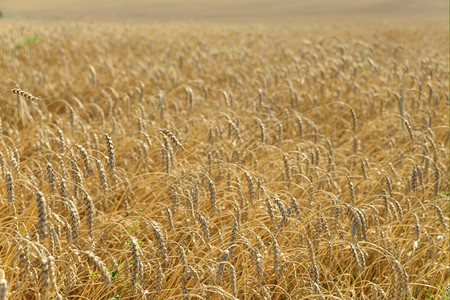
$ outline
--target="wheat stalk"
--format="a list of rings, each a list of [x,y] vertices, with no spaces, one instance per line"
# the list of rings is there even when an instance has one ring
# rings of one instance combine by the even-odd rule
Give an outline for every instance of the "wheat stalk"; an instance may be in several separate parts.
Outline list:
[[[165,129],[161,129],[160,132],[169,138],[172,142],[175,145],[182,150],[186,150],[185,149],[180,142],[176,137],[174,134],[169,131]]]
[[[7,189],[8,203],[11,204],[15,202],[14,188],[13,183],[13,178],[11,173],[10,172],[6,172],[5,178],[6,176]]]
[[[5,300],[8,298],[7,295],[8,284],[6,280],[4,271],[1,268],[0,271],[0,300]]]
[[[89,263],[95,267],[100,273],[104,283],[108,285],[111,284],[111,278],[106,267],[104,265],[100,258],[90,251],[84,251],[80,250],[81,253],[85,254],[87,258]]]

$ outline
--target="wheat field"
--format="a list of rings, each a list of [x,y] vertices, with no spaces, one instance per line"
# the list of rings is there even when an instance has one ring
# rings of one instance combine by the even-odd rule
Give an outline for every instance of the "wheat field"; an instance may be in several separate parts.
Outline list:
[[[384,24],[340,28],[319,26],[195,24],[151,24],[0,20],[0,177],[1,190],[0,217],[0,299],[448,299],[449,263],[449,71],[448,30],[431,24],[421,26]]]

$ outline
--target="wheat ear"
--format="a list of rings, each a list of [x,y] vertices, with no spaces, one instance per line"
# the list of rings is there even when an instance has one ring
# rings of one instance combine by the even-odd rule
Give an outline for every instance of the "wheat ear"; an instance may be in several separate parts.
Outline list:
[[[11,90],[13,93],[24,97],[34,102],[36,102],[40,101],[40,99],[34,96],[30,93],[22,90],[18,88],[15,88]]]

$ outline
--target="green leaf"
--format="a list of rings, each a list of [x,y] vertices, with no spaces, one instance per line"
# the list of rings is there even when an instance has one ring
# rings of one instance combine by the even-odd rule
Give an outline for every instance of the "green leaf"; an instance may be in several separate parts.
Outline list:
[[[449,197],[450,195],[450,191],[441,191],[440,194],[446,197]]]
[[[16,44],[12,51],[12,54],[16,54],[21,50],[27,45],[32,43],[38,40],[39,38],[38,34],[33,34],[35,35],[29,36],[24,38]]]
[[[96,271],[89,273],[89,276],[91,276],[101,273],[99,271]]]

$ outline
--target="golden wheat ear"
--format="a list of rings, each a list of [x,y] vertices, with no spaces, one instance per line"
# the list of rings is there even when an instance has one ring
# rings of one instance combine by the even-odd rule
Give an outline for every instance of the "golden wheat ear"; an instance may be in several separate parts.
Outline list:
[[[30,93],[22,90],[18,88],[14,88],[13,90],[12,88],[12,92],[16,94],[20,95],[34,102],[36,102],[40,101],[40,99],[34,96]]]

